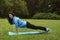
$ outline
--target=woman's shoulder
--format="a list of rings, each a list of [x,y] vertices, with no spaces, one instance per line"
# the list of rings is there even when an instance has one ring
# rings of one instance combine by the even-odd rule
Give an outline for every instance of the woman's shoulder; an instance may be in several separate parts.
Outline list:
[[[19,20],[21,18],[14,16],[13,20],[14,19],[15,20]]]

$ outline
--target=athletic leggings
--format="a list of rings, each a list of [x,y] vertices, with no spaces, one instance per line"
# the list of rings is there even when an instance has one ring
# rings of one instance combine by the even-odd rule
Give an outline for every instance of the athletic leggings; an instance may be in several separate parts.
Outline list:
[[[46,31],[46,28],[41,26],[36,26],[32,24],[31,25],[28,21],[27,24],[27,28],[33,29],[37,29]]]

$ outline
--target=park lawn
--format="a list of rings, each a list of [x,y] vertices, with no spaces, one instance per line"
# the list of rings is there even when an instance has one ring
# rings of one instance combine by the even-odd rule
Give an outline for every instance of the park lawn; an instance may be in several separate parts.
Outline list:
[[[16,35],[10,36],[9,37],[8,32],[11,31],[15,32],[15,28],[16,29],[14,25],[10,25],[7,20],[8,19],[0,19],[0,40],[60,40],[60,20],[39,20],[35,19],[37,20],[33,19],[24,19],[22,20],[27,20],[32,24],[39,26],[42,26],[50,28],[50,32],[47,34],[39,34],[33,35],[35,34],[31,35]],[[25,31],[31,31],[44,32],[44,31],[31,29],[24,28],[26,29],[20,28],[19,27],[19,31],[22,31],[20,32]]]

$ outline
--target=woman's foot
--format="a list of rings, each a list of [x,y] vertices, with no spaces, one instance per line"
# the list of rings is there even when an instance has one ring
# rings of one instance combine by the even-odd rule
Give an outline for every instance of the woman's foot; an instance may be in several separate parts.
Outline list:
[[[45,32],[48,33],[50,31],[49,27],[48,29],[47,27]]]

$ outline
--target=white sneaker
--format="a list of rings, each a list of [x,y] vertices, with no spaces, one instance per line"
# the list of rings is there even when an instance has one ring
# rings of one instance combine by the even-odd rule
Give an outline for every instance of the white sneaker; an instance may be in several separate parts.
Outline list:
[[[50,31],[49,27],[48,29],[47,27],[45,32],[48,33]]]

